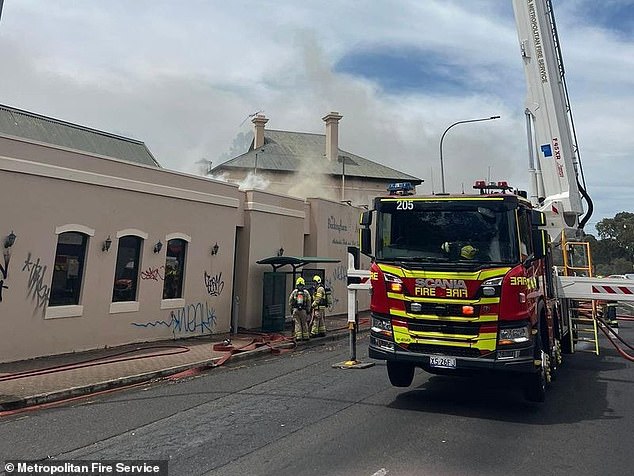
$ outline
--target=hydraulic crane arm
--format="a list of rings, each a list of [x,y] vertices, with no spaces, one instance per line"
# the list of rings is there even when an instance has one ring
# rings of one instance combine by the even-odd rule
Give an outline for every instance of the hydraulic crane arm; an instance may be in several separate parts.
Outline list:
[[[534,203],[549,216],[549,231],[555,236],[566,228],[581,229],[589,217],[580,218],[584,211],[581,199],[587,199],[589,214],[593,207],[585,190],[583,176],[570,105],[564,75],[564,69],[551,0],[512,0],[527,84],[526,108],[528,133],[531,181],[533,189],[531,193]]]

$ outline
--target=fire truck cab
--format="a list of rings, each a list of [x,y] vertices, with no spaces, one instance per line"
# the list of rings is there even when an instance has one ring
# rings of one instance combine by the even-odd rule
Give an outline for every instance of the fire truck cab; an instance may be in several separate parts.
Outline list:
[[[479,191],[472,195],[415,196],[392,188],[388,196],[375,198],[373,211],[364,212],[361,221],[361,251],[373,257],[371,268],[372,299],[371,304],[372,325],[369,352],[370,357],[387,361],[388,376],[393,386],[410,386],[416,366],[432,373],[461,374],[484,370],[500,370],[525,374],[522,378],[528,400],[542,401],[552,373],[561,360],[562,330],[553,301],[547,298],[554,295],[546,232],[537,228],[544,225],[544,214],[534,209],[523,193],[513,192],[505,182],[490,184],[478,181],[474,187]],[[374,247],[371,242],[370,225],[375,218]]]

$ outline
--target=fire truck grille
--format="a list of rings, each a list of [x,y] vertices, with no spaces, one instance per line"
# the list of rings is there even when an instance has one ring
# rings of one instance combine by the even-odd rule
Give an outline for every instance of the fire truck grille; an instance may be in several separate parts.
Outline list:
[[[416,303],[420,305],[420,310],[412,311],[411,302],[406,302],[406,309],[408,313],[425,315],[444,316],[462,316],[462,305],[458,304],[428,303]],[[480,306],[474,306],[474,313],[472,317],[479,317]]]
[[[429,332],[449,334],[457,335],[478,336],[479,333],[480,323],[448,323],[426,322],[422,322],[419,320],[408,319],[408,329],[413,332]]]
[[[437,354],[460,357],[480,357],[480,353],[479,349],[437,345],[419,344],[409,344],[408,349],[413,352],[428,354]]]

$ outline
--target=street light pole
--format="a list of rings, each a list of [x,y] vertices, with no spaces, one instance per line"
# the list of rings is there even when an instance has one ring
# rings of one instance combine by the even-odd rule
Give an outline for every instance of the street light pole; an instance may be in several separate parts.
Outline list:
[[[441,179],[441,188],[443,195],[445,192],[444,166],[443,161],[443,141],[445,136],[450,129],[455,126],[459,124],[470,123],[474,122],[487,121],[501,118],[499,115],[497,116],[493,116],[486,118],[473,119],[469,120],[464,120],[458,121],[450,125],[444,132],[441,137],[440,144],[440,157]]]

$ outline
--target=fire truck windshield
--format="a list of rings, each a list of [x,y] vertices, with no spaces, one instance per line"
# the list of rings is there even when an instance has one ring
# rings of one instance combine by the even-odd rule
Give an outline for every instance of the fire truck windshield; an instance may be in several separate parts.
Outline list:
[[[494,202],[460,200],[443,202],[403,199],[405,200],[384,200],[379,203],[377,209],[377,246],[376,259],[390,261],[407,261],[444,263],[504,264],[512,264],[518,261],[518,247],[515,208],[512,204],[504,201]]]

